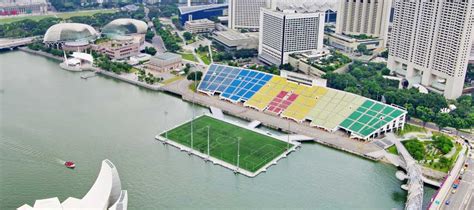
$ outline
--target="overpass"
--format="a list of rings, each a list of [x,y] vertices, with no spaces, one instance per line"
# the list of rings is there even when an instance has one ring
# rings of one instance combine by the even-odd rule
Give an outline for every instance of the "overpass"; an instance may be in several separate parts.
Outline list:
[[[399,139],[395,137],[393,133],[387,134],[387,138],[391,140],[395,145],[397,149],[400,156],[401,162],[400,166],[404,167],[408,173],[404,176],[397,172],[397,178],[407,178],[408,180],[406,184],[401,187],[408,191],[407,201],[405,205],[405,209],[410,210],[421,210],[423,202],[423,195],[424,191],[423,186],[424,182],[421,168],[413,158],[408,152],[407,150],[399,140]]]
[[[0,39],[0,50],[10,49],[10,50],[15,48],[27,45],[33,43],[36,38],[37,37],[26,37],[28,38],[10,39]]]

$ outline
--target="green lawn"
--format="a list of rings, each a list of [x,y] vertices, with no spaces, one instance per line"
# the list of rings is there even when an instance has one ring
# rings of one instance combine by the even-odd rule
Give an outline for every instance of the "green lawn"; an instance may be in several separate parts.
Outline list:
[[[396,132],[396,133],[398,136],[402,136],[408,133],[414,132],[418,132],[425,133],[426,131],[426,129],[425,128],[414,125],[409,124],[405,124],[404,128],[403,129]]]
[[[207,65],[211,64],[211,61],[209,57],[207,52],[198,52],[198,54],[203,62]]]
[[[8,17],[4,18],[0,18],[0,24],[2,24],[14,22],[22,20],[29,19],[37,21],[48,17],[56,17],[60,18],[65,19],[76,16],[91,16],[98,13],[113,13],[117,12],[116,10],[112,9],[103,9],[101,10],[88,10],[82,11],[68,12],[53,14],[38,15],[26,16]]]
[[[195,63],[196,59],[192,53],[179,53],[181,54],[183,59],[191,61],[194,61]]]
[[[210,143],[210,155],[213,157],[237,166],[237,157],[238,139],[240,139],[240,168],[244,169],[251,172],[255,172],[287,150],[288,146],[293,147],[285,142],[273,138],[232,124],[206,116],[201,116],[193,121],[194,133],[193,148],[207,155],[207,149],[208,145],[207,141],[208,131],[207,126],[210,127],[209,137]],[[189,122],[167,132],[168,139],[191,148],[191,122]],[[165,132],[160,135],[165,137]]]

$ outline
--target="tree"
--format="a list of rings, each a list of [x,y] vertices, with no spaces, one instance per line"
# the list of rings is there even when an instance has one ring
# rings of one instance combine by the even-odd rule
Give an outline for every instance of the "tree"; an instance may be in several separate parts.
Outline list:
[[[294,71],[295,69],[294,68],[291,64],[288,63],[280,65],[280,67],[278,68],[290,71]]]
[[[145,52],[147,54],[154,56],[157,52],[155,48],[151,47],[145,47],[144,53]]]
[[[151,42],[153,38],[155,35],[153,31],[149,30],[148,30],[145,36],[145,40],[149,42]]]
[[[423,121],[423,127],[425,127],[427,122],[432,120],[435,115],[433,111],[429,108],[422,106],[418,106],[416,109],[416,114],[419,118],[419,119]]]
[[[365,55],[367,52],[368,51],[367,46],[366,44],[360,44],[357,46],[357,50],[360,54],[361,53]]]
[[[416,139],[412,139],[405,142],[404,141],[404,145],[409,153],[412,155],[415,160],[422,160],[425,156],[425,150],[424,146],[422,142]]]
[[[446,113],[439,113],[435,119],[435,123],[436,123],[439,129],[440,130],[446,127],[451,124],[452,120],[452,116],[450,114]]]
[[[458,135],[460,129],[468,127],[467,121],[461,118],[457,117],[455,118],[454,118],[452,123],[452,127],[456,129],[456,135]]]
[[[200,81],[202,79],[203,73],[200,71],[193,71],[195,72],[191,72],[187,77],[187,80],[196,81]]]
[[[186,76],[187,75],[188,75],[189,72],[191,68],[191,65],[188,63],[186,63],[185,68],[183,70]]]
[[[193,39],[193,35],[189,32],[185,32],[184,31],[183,36],[185,39],[186,40],[188,41]]]

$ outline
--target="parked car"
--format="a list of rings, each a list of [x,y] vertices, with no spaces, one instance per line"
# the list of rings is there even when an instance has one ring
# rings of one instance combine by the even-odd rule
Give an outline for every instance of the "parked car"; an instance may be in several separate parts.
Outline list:
[[[450,200],[447,200],[445,203],[445,205],[449,205],[450,204]]]
[[[455,189],[454,189],[450,192],[453,194],[455,194],[457,190]]]

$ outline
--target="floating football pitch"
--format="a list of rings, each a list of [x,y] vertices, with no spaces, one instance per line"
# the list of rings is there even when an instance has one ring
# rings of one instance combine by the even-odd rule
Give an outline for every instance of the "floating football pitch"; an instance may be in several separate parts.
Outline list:
[[[239,163],[239,168],[252,172],[255,172],[294,146],[294,145],[254,131],[220,120],[205,115],[194,119],[193,123],[189,122],[172,129],[166,133],[161,134],[162,137],[166,137],[170,140],[198,151],[204,154],[208,154],[208,133],[209,135],[209,153],[211,157],[218,159],[233,165],[237,166],[238,153],[240,154]],[[193,126],[193,144],[191,147],[191,123]]]

